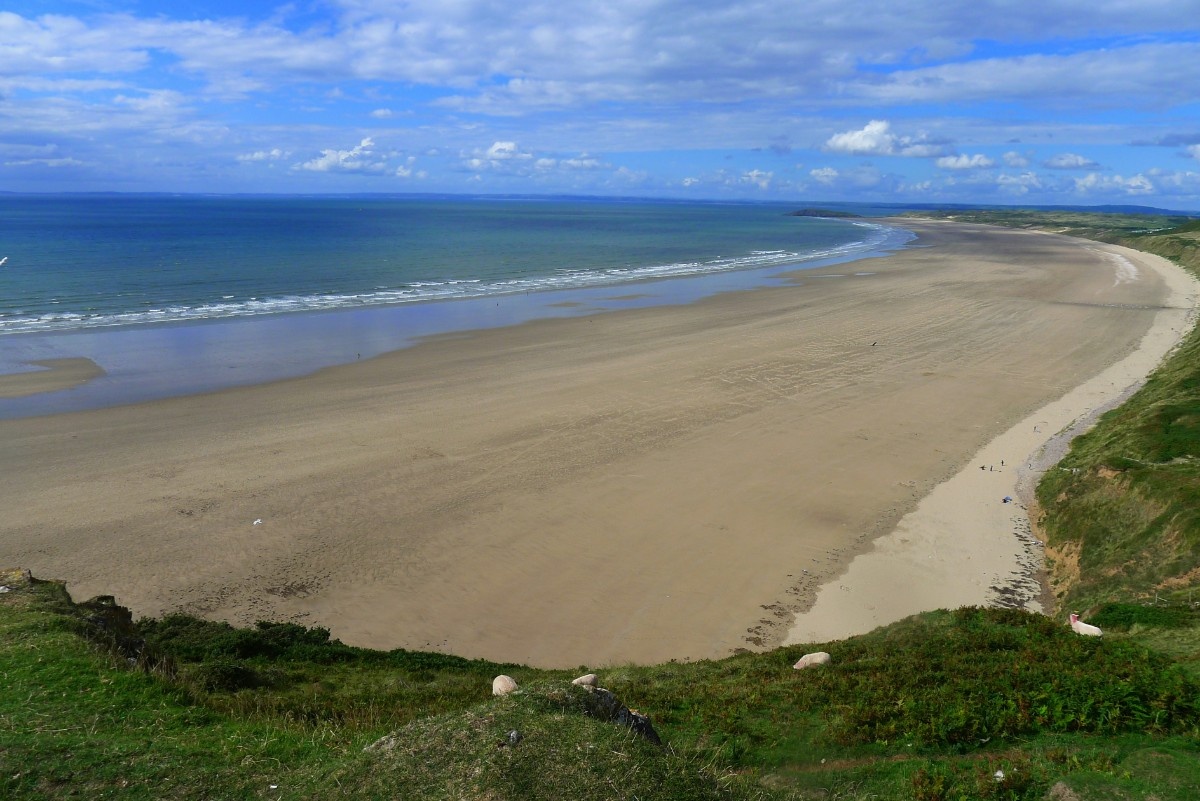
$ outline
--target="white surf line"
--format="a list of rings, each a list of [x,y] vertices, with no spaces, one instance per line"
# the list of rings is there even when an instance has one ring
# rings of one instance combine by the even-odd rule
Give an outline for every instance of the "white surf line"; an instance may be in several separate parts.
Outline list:
[[[811,610],[796,615],[784,644],[824,642],[863,633],[922,611],[971,605],[1016,606],[1043,612],[1037,600],[1040,589],[1033,575],[1043,562],[1039,544],[1031,535],[1027,507],[1040,476],[1062,458],[1071,439],[1089,428],[1101,414],[1126,400],[1195,325],[1200,282],[1166,259],[1116,246],[1103,246],[1102,251],[1127,262],[1132,259],[1160,275],[1170,291],[1163,307],[1133,353],[991,441],[957,474],[936,487],[892,531],[876,540],[871,550],[854,558],[844,574],[821,586]]]
[[[1131,283],[1137,281],[1140,276],[1137,266],[1124,256],[1120,254],[1098,248],[1088,248],[1093,252],[1097,253],[1113,264],[1115,269],[1114,286],[1125,283]]]

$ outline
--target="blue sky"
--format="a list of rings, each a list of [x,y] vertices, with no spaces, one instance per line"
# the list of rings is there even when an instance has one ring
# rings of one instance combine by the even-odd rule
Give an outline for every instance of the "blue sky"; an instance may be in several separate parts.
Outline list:
[[[236,0],[6,0],[0,8],[0,191],[47,191],[567,193],[721,199],[1086,204],[1131,203],[1200,211],[1200,6],[1196,0],[719,0],[407,0]]]

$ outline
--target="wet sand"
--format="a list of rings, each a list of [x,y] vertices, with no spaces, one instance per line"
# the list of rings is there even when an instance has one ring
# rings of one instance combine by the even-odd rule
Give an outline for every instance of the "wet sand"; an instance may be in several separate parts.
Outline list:
[[[41,369],[0,375],[0,398],[24,397],[67,389],[87,382],[105,373],[92,359],[77,357],[66,358],[29,361],[28,365]]]
[[[142,616],[179,610],[240,623],[277,618],[324,626],[349,644],[417,648],[552,667],[715,657],[780,643],[818,592],[997,435],[1135,351],[1169,294],[1159,274],[1146,267],[1131,279],[1096,245],[1062,237],[953,223],[904,222],[921,235],[920,246],[883,258],[796,274],[796,286],[727,294],[687,306],[631,310],[433,339],[412,348],[289,381],[96,411],[1,422],[0,562],[66,581],[75,597],[112,593]]]

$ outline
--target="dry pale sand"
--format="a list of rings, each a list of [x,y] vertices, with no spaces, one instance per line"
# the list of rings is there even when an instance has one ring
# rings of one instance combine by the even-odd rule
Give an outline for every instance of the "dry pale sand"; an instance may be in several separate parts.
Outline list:
[[[0,422],[0,562],[66,581],[76,597],[110,593],[142,615],[179,610],[242,623],[269,617],[326,626],[349,644],[430,649],[554,667],[712,657],[780,642],[816,592],[997,435],[1131,353],[1155,322],[1169,291],[1156,271],[1144,268],[1132,279],[1093,245],[1061,237],[958,224],[913,222],[923,245],[891,256],[797,275],[798,286],[733,293],[692,305],[617,312],[437,339],[410,349],[292,381],[107,410]],[[912,574],[896,592],[906,593],[928,574]]]

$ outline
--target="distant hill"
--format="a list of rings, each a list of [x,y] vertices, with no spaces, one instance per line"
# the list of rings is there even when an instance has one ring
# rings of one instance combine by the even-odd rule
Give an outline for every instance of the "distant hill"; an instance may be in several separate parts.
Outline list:
[[[788,212],[787,216],[827,218],[858,218],[862,216],[860,214],[844,211],[816,208],[806,208],[794,211]]]
[[[1184,211],[1137,205],[1001,205],[979,204],[931,204],[899,204],[911,209],[924,210],[986,210],[1011,211],[1084,212],[1114,214],[1129,214],[1175,216],[1200,217],[1200,211]]]

